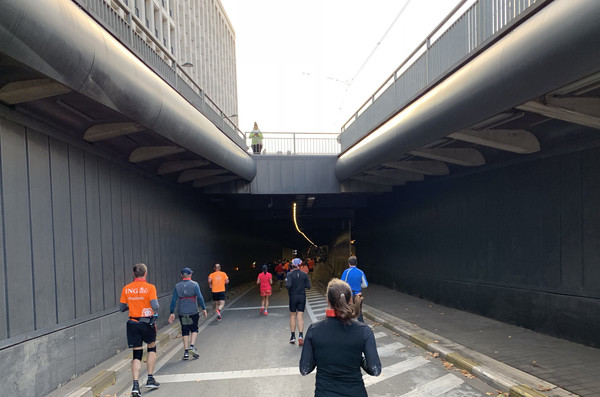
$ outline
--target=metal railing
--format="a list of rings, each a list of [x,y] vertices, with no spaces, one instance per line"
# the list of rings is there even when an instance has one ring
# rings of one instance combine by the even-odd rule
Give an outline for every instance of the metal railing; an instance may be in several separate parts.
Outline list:
[[[175,60],[172,46],[170,54],[167,50],[159,52],[154,48],[162,48],[162,43],[152,33],[141,20],[137,23],[134,16],[126,7],[121,7],[117,10],[102,0],[72,0],[103,26],[111,34],[124,45],[166,82],[178,92],[191,104],[205,116],[240,147],[245,149],[245,135],[230,118],[227,114],[214,103]],[[136,27],[145,32],[146,40],[137,32]],[[111,0],[116,4],[120,4],[122,0]],[[147,42],[151,40],[152,45]]]
[[[352,137],[346,138],[342,136],[342,142],[345,147],[365,136],[369,131],[364,130],[378,125],[396,111],[404,107],[417,97],[429,86],[437,81],[469,55],[486,47],[491,38],[532,7],[535,2],[541,6],[553,0],[462,0],[451,12],[418,46],[358,109],[341,128],[341,133],[351,132]],[[457,14],[470,2],[474,2],[463,14]],[[356,132],[357,124],[361,130]]]
[[[339,133],[293,133],[273,132],[263,133],[262,150],[260,154],[265,155],[336,155],[340,153]],[[251,139],[249,137],[250,132],[246,132],[246,140],[249,152],[252,153]]]

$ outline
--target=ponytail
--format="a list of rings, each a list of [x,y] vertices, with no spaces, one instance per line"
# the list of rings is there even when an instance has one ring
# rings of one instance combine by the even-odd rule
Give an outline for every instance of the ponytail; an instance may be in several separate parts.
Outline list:
[[[362,296],[353,296],[349,285],[340,279],[334,278],[328,283],[327,290],[327,298],[337,317],[345,323],[349,323],[351,319],[357,317],[360,313],[360,304],[362,300]]]

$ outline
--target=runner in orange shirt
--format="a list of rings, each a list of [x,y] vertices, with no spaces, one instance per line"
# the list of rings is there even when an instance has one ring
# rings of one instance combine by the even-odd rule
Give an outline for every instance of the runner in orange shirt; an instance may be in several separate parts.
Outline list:
[[[146,264],[138,263],[133,267],[134,281],[123,288],[120,300],[120,307],[121,313],[129,309],[129,319],[127,323],[127,334],[128,346],[133,349],[133,358],[131,364],[131,369],[133,380],[132,397],[138,397],[142,395],[139,389],[139,375],[143,353],[143,343],[147,343],[147,367],[148,377],[145,388],[157,388],[161,385],[152,377],[156,360],[156,327],[155,322],[159,305],[155,286],[146,281],[147,271]]]
[[[215,308],[217,315],[217,321],[221,321],[222,318],[221,313],[225,303],[225,284],[229,284],[229,279],[226,273],[222,272],[220,264],[215,264],[214,269],[215,271],[208,276],[208,282],[209,286],[212,290],[213,300],[215,304]]]

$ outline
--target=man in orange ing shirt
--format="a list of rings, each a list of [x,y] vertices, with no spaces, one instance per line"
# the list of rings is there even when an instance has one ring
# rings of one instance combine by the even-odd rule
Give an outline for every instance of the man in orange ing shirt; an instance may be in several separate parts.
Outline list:
[[[217,315],[217,321],[221,321],[222,318],[221,313],[225,303],[225,284],[229,283],[228,277],[225,273],[221,271],[221,266],[217,263],[214,267],[215,271],[208,276],[208,284],[212,291],[213,298]]]
[[[134,281],[123,288],[120,300],[120,307],[121,313],[129,309],[129,319],[127,323],[127,334],[128,346],[133,349],[133,358],[131,364],[131,369],[133,380],[132,397],[141,397],[138,381],[143,353],[143,343],[147,343],[147,367],[148,377],[145,388],[157,388],[161,385],[152,377],[156,360],[156,326],[154,322],[156,318],[159,305],[155,286],[146,281],[147,269],[146,264],[138,263],[133,267]]]

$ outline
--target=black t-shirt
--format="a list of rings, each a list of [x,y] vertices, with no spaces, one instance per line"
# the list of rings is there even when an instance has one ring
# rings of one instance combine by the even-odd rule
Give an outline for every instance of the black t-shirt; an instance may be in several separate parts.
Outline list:
[[[305,336],[299,367],[302,375],[306,375],[317,367],[315,395],[320,397],[331,396],[368,396],[362,378],[361,365],[369,375],[378,376],[381,371],[381,363],[377,352],[375,340],[372,330],[366,325],[353,320],[349,324],[345,324],[337,318],[329,317],[310,326]],[[363,353],[365,360],[363,364]]]
[[[311,285],[310,281],[307,275],[303,272],[299,270],[293,270],[287,274],[286,286],[290,295],[305,295],[305,289],[310,289]]]

